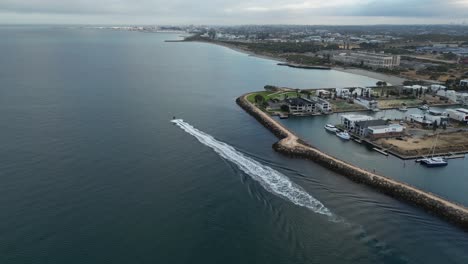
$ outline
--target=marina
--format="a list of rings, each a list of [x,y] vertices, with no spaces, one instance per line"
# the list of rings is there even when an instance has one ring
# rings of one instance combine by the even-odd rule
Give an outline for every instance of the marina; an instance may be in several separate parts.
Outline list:
[[[403,182],[396,181],[390,178],[377,174],[374,170],[371,172],[327,154],[305,142],[281,124],[247,100],[248,94],[240,96],[235,102],[251,115],[280,139],[279,141],[273,144],[273,148],[277,151],[289,156],[309,159],[333,170],[338,171],[344,175],[354,181],[366,184],[394,197],[404,200],[412,204],[417,205],[463,228],[468,230],[468,208],[457,204],[443,198],[416,188]],[[446,161],[432,157],[430,160],[420,160],[429,166],[440,166]],[[343,133],[347,132],[339,132],[336,134]]]
[[[323,127],[327,124],[341,124],[341,114],[334,114],[325,116],[301,118],[295,117],[288,120],[281,120],[281,123],[296,133],[308,143],[330,154],[369,170],[375,170],[385,175],[414,185],[464,204],[468,204],[468,195],[463,195],[464,184],[458,184],[466,181],[464,171],[468,170],[468,165],[465,157],[466,151],[448,151],[444,153],[438,153],[437,156],[441,156],[445,159],[449,161],[449,165],[436,170],[429,169],[418,164],[413,160],[425,158],[430,152],[430,150],[424,152],[418,155],[401,155],[393,148],[383,147],[368,139],[357,136],[352,136],[352,144],[345,144],[335,136],[328,132]],[[403,119],[406,114],[419,113],[421,110],[413,108],[409,108],[407,112],[402,112],[397,109],[391,110],[386,110],[375,113],[365,113],[376,119]],[[348,114],[362,114],[362,112],[351,112]],[[442,108],[434,107],[433,110],[442,110]],[[442,191],[440,186],[444,186]]]

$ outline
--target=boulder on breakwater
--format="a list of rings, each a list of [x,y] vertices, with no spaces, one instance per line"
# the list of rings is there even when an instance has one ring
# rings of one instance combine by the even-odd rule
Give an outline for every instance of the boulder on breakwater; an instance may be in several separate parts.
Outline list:
[[[311,160],[327,168],[347,177],[355,182],[365,184],[381,192],[398,199],[405,201],[422,208],[429,212],[453,223],[468,231],[468,210],[467,208],[416,188],[404,183],[370,172],[329,155],[317,149],[303,141],[267,114],[248,101],[246,98],[247,94],[236,99],[237,104],[256,119],[276,136],[281,140],[273,144],[273,150],[289,156],[307,159]]]

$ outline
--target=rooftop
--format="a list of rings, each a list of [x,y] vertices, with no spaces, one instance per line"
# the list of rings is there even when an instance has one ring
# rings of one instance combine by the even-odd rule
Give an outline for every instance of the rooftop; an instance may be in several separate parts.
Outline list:
[[[347,115],[342,115],[341,118],[356,122],[359,121],[373,120],[374,119],[373,117],[364,115],[349,114]]]
[[[387,124],[387,121],[382,119],[375,119],[377,120],[372,120],[360,121],[356,122],[355,125],[361,127],[368,127],[383,126]]]
[[[367,128],[370,129],[384,129],[390,127],[394,127],[394,128],[398,127],[398,128],[402,127],[405,128],[401,125],[397,124],[391,124],[389,125],[380,125],[369,127]]]
[[[285,102],[291,105],[297,105],[302,106],[308,104],[312,104],[314,103],[310,100],[303,98],[289,98],[291,99],[286,99]]]

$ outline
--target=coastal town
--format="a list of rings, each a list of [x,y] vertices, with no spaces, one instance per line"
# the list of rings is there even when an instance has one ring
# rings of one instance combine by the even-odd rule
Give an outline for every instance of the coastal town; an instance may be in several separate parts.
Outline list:
[[[308,159],[343,175],[356,182],[365,184],[392,196],[416,205],[465,228],[467,224],[467,209],[420,188],[413,187],[410,180],[395,180],[399,172],[408,170],[431,174],[438,172],[432,167],[441,167],[448,174],[464,161],[468,148],[468,28],[461,25],[441,25],[428,27],[420,25],[364,26],[264,26],[230,26],[126,27],[98,28],[102,30],[120,30],[150,33],[178,33],[178,39],[165,40],[182,45],[192,42],[218,45],[253,56],[272,60],[278,66],[296,68],[302,71],[339,71],[368,77],[376,81],[375,85],[331,87],[317,87],[312,81],[309,88],[285,87],[274,85],[265,85],[263,90],[247,92],[236,99],[237,104],[280,139],[272,146],[275,151],[289,156]],[[174,116],[172,121],[186,129],[187,124]],[[373,161],[380,161],[387,169],[382,173]],[[392,171],[393,166],[400,169]]]
[[[360,144],[364,143],[373,147],[375,151],[385,155],[392,154],[402,159],[416,159],[435,154],[440,155],[447,159],[464,157],[464,153],[468,151],[468,93],[462,93],[451,90],[442,85],[435,85],[387,86],[384,82],[379,82],[373,87],[361,87],[314,89],[296,89],[266,85],[264,91],[250,94],[247,99],[268,114],[283,119],[290,118],[304,118],[322,115],[339,114],[340,124],[327,124],[324,129],[337,135],[341,140],[352,140]],[[385,116],[377,118],[373,113],[385,111]]]

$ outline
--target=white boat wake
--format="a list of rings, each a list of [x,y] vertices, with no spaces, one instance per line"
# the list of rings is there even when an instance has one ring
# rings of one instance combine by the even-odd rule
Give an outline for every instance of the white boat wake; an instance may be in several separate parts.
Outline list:
[[[328,216],[333,221],[338,221],[337,217],[318,200],[313,197],[300,187],[292,182],[288,177],[277,171],[256,161],[240,152],[233,147],[223,142],[217,140],[210,135],[203,132],[195,128],[181,119],[176,119],[171,121],[188,133],[196,138],[201,143],[211,148],[223,158],[231,162],[257,182],[269,192],[290,201],[296,205],[305,207],[316,213]]]

